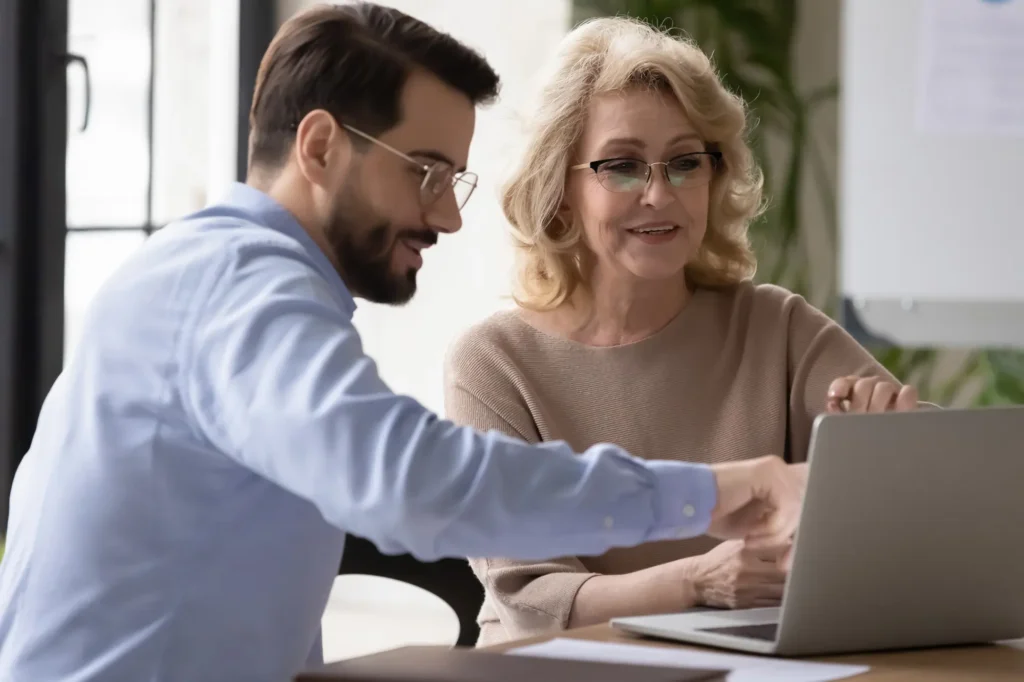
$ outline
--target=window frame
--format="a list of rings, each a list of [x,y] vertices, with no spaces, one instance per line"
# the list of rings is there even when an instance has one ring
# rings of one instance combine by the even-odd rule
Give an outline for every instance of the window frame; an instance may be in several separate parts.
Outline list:
[[[149,156],[146,219],[142,225],[68,227],[66,217],[67,79],[69,0],[0,0],[0,103],[0,536],[7,531],[10,488],[17,467],[30,445],[44,398],[63,367],[65,299],[65,242],[68,233],[143,231],[147,236],[160,227],[153,224],[154,112],[157,0],[150,0],[150,76],[148,86],[147,128]],[[258,65],[277,27],[275,0],[239,0],[238,53],[237,180],[244,180],[248,132],[248,107]]]

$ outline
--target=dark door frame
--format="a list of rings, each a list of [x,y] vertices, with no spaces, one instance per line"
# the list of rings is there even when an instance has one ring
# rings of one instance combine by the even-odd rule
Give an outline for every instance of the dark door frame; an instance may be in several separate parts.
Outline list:
[[[0,521],[6,529],[10,483],[18,463],[31,441],[37,416],[50,385],[61,371],[63,350],[66,105],[67,0],[0,0],[0,498]]]

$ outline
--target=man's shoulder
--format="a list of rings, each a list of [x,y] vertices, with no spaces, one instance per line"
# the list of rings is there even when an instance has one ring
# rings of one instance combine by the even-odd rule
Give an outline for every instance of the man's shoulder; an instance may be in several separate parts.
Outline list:
[[[301,246],[291,237],[258,222],[243,212],[224,206],[213,206],[171,223],[156,233],[151,240],[154,249],[170,253],[180,252],[193,259],[226,265],[232,262],[261,256],[270,257],[279,257],[289,260],[303,261],[305,255]]]
[[[273,285],[276,280],[300,282],[304,287],[326,278],[305,248],[293,237],[260,223],[243,213],[227,207],[215,206],[169,224],[151,237],[144,260],[162,263],[176,277],[186,278],[194,282],[193,291],[201,297],[210,297],[222,289],[251,286],[262,289]]]

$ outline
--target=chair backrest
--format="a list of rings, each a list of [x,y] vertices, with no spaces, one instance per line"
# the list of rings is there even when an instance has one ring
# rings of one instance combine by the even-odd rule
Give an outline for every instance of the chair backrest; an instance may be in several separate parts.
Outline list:
[[[349,574],[336,577],[322,619],[324,659],[326,663],[409,645],[424,645],[455,646],[459,636],[459,619],[453,609],[441,598],[424,589],[405,582],[380,576]]]
[[[348,534],[346,540],[343,557],[339,569],[339,574],[358,574],[388,577],[420,587],[438,596],[454,609],[460,624],[458,646],[474,646],[479,636],[479,627],[476,620],[484,599],[484,590],[465,559],[444,559],[432,562],[420,562],[409,554],[389,555],[382,554],[369,540]]]

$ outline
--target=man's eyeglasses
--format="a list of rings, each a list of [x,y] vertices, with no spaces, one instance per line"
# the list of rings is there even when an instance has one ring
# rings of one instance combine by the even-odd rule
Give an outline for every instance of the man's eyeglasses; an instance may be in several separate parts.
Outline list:
[[[611,192],[630,192],[639,191],[647,186],[654,166],[663,166],[665,178],[672,187],[680,189],[706,185],[712,178],[721,161],[722,154],[718,151],[705,151],[688,153],[677,156],[666,162],[648,163],[639,159],[627,158],[619,158],[605,159],[571,166],[570,170],[592,169],[600,184]]]
[[[459,209],[461,210],[472,194],[477,184],[478,178],[476,174],[471,172],[456,173],[450,164],[442,161],[426,164],[419,161],[383,142],[347,124],[342,124],[343,128],[381,147],[402,158],[417,167],[423,176],[420,188],[421,205],[425,208],[431,205],[441,197],[447,189],[452,188]]]

